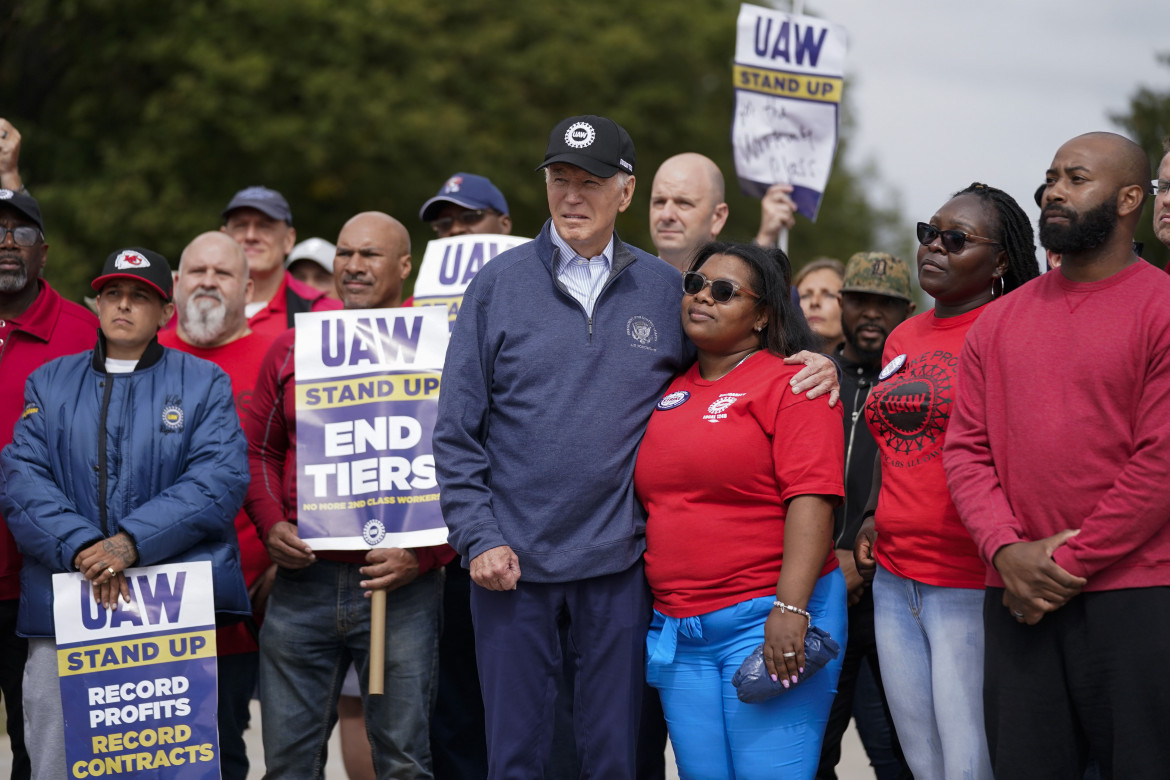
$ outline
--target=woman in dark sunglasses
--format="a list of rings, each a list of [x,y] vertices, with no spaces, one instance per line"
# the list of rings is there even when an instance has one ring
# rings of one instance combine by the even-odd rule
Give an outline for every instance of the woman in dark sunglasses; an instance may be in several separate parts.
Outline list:
[[[882,373],[867,402],[864,414],[880,450],[866,519],[854,547],[858,570],[874,578],[875,630],[883,684],[905,758],[917,780],[938,780],[955,777],[991,780],[992,775],[983,722],[983,603],[985,567],[951,500],[940,456],[957,385],[959,357],[967,330],[991,302],[1038,275],[1032,227],[1019,205],[1005,192],[977,183],[956,194],[926,223],[917,224],[919,282],[935,300],[935,309],[908,319],[891,332],[884,349]]]
[[[651,417],[636,463],[635,488],[648,511],[646,569],[656,605],[647,642],[647,681],[658,689],[682,777],[813,778],[840,668],[840,656],[815,676],[803,679],[805,633],[813,624],[845,643],[846,587],[831,547],[832,511],[842,498],[843,429],[840,408],[793,394],[788,382],[799,367],[786,365],[782,357],[818,343],[789,295],[789,263],[784,253],[751,245],[716,243],[701,248],[683,280],[682,318],[684,330],[697,347],[697,363],[672,383]],[[789,690],[763,703],[739,702],[730,680],[741,664],[762,642],[769,675]]]

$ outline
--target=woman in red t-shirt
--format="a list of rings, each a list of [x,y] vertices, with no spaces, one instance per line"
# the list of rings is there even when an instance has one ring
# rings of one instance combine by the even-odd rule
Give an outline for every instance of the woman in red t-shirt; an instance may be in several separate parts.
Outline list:
[[[991,301],[1039,275],[1031,225],[1017,203],[1002,191],[977,183],[952,197],[927,223],[918,223],[918,274],[922,289],[935,298],[935,309],[906,320],[891,333],[884,348],[883,369],[865,407],[866,419],[880,448],[871,503],[853,552],[860,572],[874,577],[875,630],[881,675],[903,752],[916,780],[952,778],[992,779],[982,708],[984,565],[950,498],[940,455],[958,382],[958,363],[966,332]]]
[[[843,645],[846,640],[846,589],[831,547],[832,511],[842,497],[843,432],[840,407],[794,394],[789,382],[800,366],[787,366],[782,356],[816,344],[788,292],[787,259],[781,252],[740,244],[712,244],[701,249],[683,280],[682,327],[698,349],[697,363],[673,382],[653,413],[638,456],[634,485],[648,512],[646,570],[656,606],[647,642],[647,681],[659,690],[681,775],[685,777],[813,778],[840,668],[840,657],[817,675],[797,682],[804,663],[804,637],[813,622]],[[761,641],[768,671],[791,690],[764,703],[744,704],[738,700],[730,678]]]

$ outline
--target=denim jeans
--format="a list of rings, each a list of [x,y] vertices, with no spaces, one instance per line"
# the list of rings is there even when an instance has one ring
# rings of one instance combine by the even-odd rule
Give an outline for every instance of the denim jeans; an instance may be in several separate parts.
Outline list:
[[[692,618],[667,618],[655,610],[647,637],[647,683],[658,689],[681,777],[702,780],[721,778],[793,780],[812,780],[819,761],[823,734],[835,694],[844,652],[818,673],[768,701],[748,704],[740,701],[730,680],[743,662],[764,639],[764,625],[773,608],[774,597],[769,594]],[[828,632],[843,648],[847,643],[846,594],[844,576],[835,569],[818,580],[807,606],[814,624]]]
[[[882,681],[904,756],[916,780],[993,780],[984,725],[982,692],[984,656],[983,590],[931,586],[898,576],[879,566],[874,580],[875,628]]]
[[[375,770],[379,778],[432,778],[428,717],[434,702],[443,579],[442,569],[431,571],[387,595],[384,696],[368,696],[370,601],[362,596],[360,565],[321,560],[302,570],[278,570],[260,637],[260,677],[263,739],[267,779],[323,778],[328,738],[337,719],[337,701],[346,672],[351,663],[357,667]]]

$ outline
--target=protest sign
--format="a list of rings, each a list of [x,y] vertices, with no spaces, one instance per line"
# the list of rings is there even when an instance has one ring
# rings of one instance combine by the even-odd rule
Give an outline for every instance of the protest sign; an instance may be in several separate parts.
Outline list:
[[[414,306],[442,306],[447,308],[449,321],[452,325],[457,316],[464,292],[474,275],[489,261],[501,252],[528,242],[530,239],[515,236],[491,234],[469,234],[432,240],[427,245],[414,288],[413,300]]]
[[[217,720],[215,621],[211,563],[204,561],[127,569],[125,573],[130,590],[130,603],[120,600],[112,611],[94,602],[92,584],[77,572],[53,575],[54,613],[64,728],[66,764],[71,778],[110,777],[219,779],[220,773]]]
[[[298,536],[315,549],[364,550],[376,547],[423,547],[445,543],[447,532],[440,512],[431,441],[436,414],[441,372],[449,335],[447,312],[437,307],[398,308],[306,313],[296,315],[296,381]]]
[[[732,132],[733,154],[742,192],[761,199],[769,186],[780,182],[793,185],[792,196],[800,213],[815,221],[836,150],[847,36],[843,27],[812,17],[785,13],[743,3],[738,17],[736,51],[733,75],[736,99]]]

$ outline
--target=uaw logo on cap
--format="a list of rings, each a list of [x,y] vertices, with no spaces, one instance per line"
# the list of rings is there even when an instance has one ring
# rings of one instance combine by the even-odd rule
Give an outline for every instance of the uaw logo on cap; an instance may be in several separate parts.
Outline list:
[[[367,521],[363,527],[362,536],[363,540],[368,544],[372,546],[376,545],[382,541],[386,536],[386,529],[382,522],[375,518]]]
[[[690,395],[689,391],[678,391],[668,394],[661,398],[655,408],[665,411],[679,407],[689,399]]]
[[[7,200],[12,198],[15,194],[12,190],[8,189],[0,189],[0,200]]]
[[[460,190],[462,181],[462,177],[455,176],[448,179],[443,188],[444,193],[459,192]]]
[[[577,122],[570,126],[566,132],[564,139],[566,144],[571,147],[578,149],[587,147],[591,145],[595,139],[596,135],[594,128],[589,123],[583,122]]]
[[[130,250],[126,250],[119,254],[115,261],[114,267],[118,270],[139,269],[150,267],[150,262],[146,257],[136,252]]]

